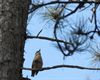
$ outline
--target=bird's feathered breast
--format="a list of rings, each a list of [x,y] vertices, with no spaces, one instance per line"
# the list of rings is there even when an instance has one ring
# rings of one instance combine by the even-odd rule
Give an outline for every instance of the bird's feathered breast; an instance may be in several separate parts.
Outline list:
[[[37,53],[34,58],[32,67],[36,69],[38,69],[42,68],[43,63],[42,59],[41,54]]]

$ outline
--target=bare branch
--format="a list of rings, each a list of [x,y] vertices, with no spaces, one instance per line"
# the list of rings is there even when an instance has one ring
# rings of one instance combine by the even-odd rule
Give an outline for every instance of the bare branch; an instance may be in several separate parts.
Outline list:
[[[70,43],[63,40],[50,38],[49,37],[39,36],[27,36],[27,39],[34,39],[32,38],[37,39],[39,39],[51,41],[58,42],[56,41],[63,43],[70,44]]]
[[[76,3],[83,4],[86,2],[83,1],[78,2],[80,1],[50,1],[52,2],[38,4],[39,5],[31,4],[32,6],[32,8],[29,13],[31,13],[37,9],[42,7],[45,6],[55,4],[68,4],[72,3],[75,4]],[[90,1],[88,1],[85,3],[90,3],[88,4],[93,3],[100,4],[100,2]]]
[[[38,71],[51,70],[51,69],[64,68],[74,68],[84,70],[84,69],[87,70],[100,70],[100,68],[92,68],[80,66],[74,65],[54,65],[56,66],[49,67],[45,67]],[[30,71],[35,69],[29,68],[21,68],[24,70],[30,70]]]
[[[40,7],[53,4],[58,4],[56,3],[62,4],[66,4],[73,3],[73,4],[77,3],[81,3],[81,4],[85,3],[86,2],[83,1],[78,2],[80,1],[51,1],[51,2],[40,4],[42,6]],[[100,4],[100,2],[91,1],[87,1],[86,3],[94,3],[99,4]]]

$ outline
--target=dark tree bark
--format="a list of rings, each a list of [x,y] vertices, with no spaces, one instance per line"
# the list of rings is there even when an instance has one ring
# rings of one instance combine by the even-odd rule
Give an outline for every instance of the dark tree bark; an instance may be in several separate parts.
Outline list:
[[[26,25],[28,13],[29,0],[0,0],[0,80],[20,80],[20,79],[22,76],[22,72],[21,67],[23,66],[24,58],[23,59],[24,48],[26,32]]]

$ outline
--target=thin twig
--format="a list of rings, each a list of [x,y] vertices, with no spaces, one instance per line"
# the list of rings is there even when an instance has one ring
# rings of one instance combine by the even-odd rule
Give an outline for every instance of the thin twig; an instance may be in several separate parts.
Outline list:
[[[37,37],[39,36],[43,29],[42,29],[38,32]]]

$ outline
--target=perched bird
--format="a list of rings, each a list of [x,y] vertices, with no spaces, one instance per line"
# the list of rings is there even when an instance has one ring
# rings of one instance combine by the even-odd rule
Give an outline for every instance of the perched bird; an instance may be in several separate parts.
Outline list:
[[[40,50],[36,52],[35,55],[34,59],[32,63],[32,69],[35,69],[33,70],[32,71],[32,75],[31,76],[37,75],[39,69],[40,71],[41,67],[42,69],[43,63],[41,55]]]

